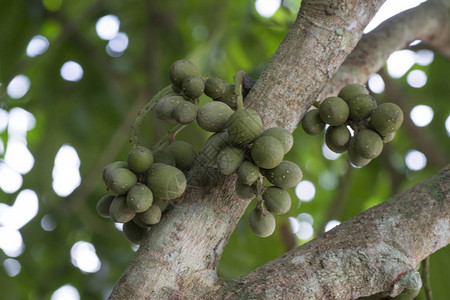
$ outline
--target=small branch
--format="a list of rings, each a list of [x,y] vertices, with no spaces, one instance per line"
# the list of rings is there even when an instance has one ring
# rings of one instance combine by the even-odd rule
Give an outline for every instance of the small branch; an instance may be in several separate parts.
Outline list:
[[[165,145],[168,142],[174,139],[175,135],[179,133],[182,129],[184,129],[187,125],[178,124],[173,127],[150,149],[152,150],[159,149]]]
[[[243,99],[242,89],[243,85],[244,77],[246,74],[244,71],[241,70],[237,72],[234,77],[234,83],[235,89],[234,93],[237,101],[237,109],[241,109],[244,108]]]
[[[422,262],[422,274],[423,286],[426,297],[427,300],[433,300],[431,287],[430,282],[429,273],[430,257],[426,257]]]

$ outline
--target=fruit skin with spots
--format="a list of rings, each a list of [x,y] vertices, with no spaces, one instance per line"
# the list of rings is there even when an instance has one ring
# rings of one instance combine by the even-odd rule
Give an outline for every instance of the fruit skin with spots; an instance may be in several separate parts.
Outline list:
[[[227,127],[228,134],[229,140],[233,145],[240,146],[244,146],[252,142],[262,134],[263,130],[262,120],[257,112],[253,110],[247,109],[238,109],[233,113],[229,119]]]
[[[167,147],[167,151],[171,153],[175,159],[176,167],[183,171],[187,171],[191,169],[191,168],[194,163],[197,153],[194,147],[190,144],[184,141],[175,141]]]
[[[369,123],[369,127],[377,131],[380,135],[385,136],[398,130],[404,120],[404,116],[402,111],[400,107],[393,103],[383,103],[378,106],[372,113],[370,117]]]
[[[358,167],[362,167],[370,163],[371,159],[367,159],[360,156],[355,147],[355,140],[353,136],[350,140],[348,147],[348,158],[351,164]]]
[[[347,150],[351,135],[348,129],[345,125],[342,125],[338,126],[329,126],[326,131],[325,136],[325,142],[328,148],[333,151],[337,153],[342,153],[346,151]]]
[[[141,242],[144,236],[147,231],[147,229],[142,227],[138,225],[133,221],[129,221],[123,225],[123,232],[126,238],[131,242],[135,244],[140,245]]]
[[[282,145],[284,150],[284,154],[288,153],[291,149],[293,145],[294,140],[292,135],[289,131],[284,128],[280,127],[273,127],[264,131],[261,136],[270,136],[275,138],[279,140],[279,141]]]
[[[284,160],[276,167],[272,169],[266,170],[265,169],[264,174],[269,182],[281,188],[286,188],[284,189],[295,187],[300,181],[302,177],[302,172],[299,166],[292,162]]]
[[[353,97],[347,102],[349,107],[349,119],[355,121],[360,121],[369,117],[372,112],[377,106],[375,98],[370,95],[362,94]]]
[[[127,159],[127,164],[129,169],[135,173],[144,173],[150,167],[153,162],[153,155],[151,151],[151,150],[146,147],[141,145],[139,145],[132,147],[132,148],[128,154]]]
[[[259,167],[266,169],[270,169],[274,168],[280,164],[283,160],[284,154],[284,150],[283,146],[279,141],[279,140],[271,136],[260,136],[253,144],[251,150],[251,157],[255,164]]]
[[[104,182],[106,183],[107,179],[110,175],[110,172],[115,169],[120,168],[127,168],[127,162],[123,161],[117,161],[107,165],[103,170],[102,177]]]
[[[217,98],[214,98],[214,101],[219,101],[224,103],[228,105],[230,108],[235,109],[237,108],[237,99],[234,92],[235,88],[234,85],[227,82],[224,82],[224,87],[225,89],[223,95]]]
[[[383,147],[383,143],[381,138],[379,134],[374,131],[369,129],[364,129],[366,130],[361,130],[355,134],[354,138],[354,147],[356,152],[363,158],[367,159],[371,159],[375,158],[381,154]]]
[[[196,118],[197,116],[197,107],[196,105],[192,103],[187,101],[183,101],[178,104],[173,111],[172,116],[175,121],[180,124],[185,125],[192,123]]]
[[[202,160],[206,162],[210,166],[218,168],[217,161],[217,157],[220,151],[227,145],[228,141],[228,135],[227,131],[223,131],[214,134],[210,136],[206,142],[203,150],[200,155]]]
[[[257,166],[253,163],[247,160],[243,162],[242,162],[239,167],[237,172],[238,174],[238,181],[244,184],[249,185],[253,184],[259,177],[260,176],[260,172],[258,166]]]
[[[193,75],[191,75],[184,79],[182,83],[182,87],[183,95],[188,99],[195,99],[200,97],[203,93],[205,86],[204,80],[199,76]]]
[[[262,195],[263,200],[266,207],[271,213],[278,214],[283,214],[287,213],[290,209],[291,205],[291,198],[288,192],[284,189],[274,186],[268,186],[264,191]]]
[[[108,189],[115,193],[115,194],[122,195],[127,193],[129,189],[137,183],[137,178],[135,174],[130,170],[126,168],[117,168],[107,173],[105,183]]]
[[[142,222],[149,225],[153,225],[159,223],[161,218],[161,211],[160,207],[156,205],[152,205],[150,208],[143,212],[138,214],[138,215]]]
[[[184,101],[185,101],[183,97],[178,95],[167,95],[163,97],[156,103],[155,108],[155,112],[158,119],[163,120],[172,120],[173,118],[173,113],[178,104],[183,102]]]
[[[235,188],[236,193],[238,197],[244,200],[250,200],[255,198],[257,193],[256,188],[254,185],[248,185],[244,184],[239,181],[236,181]]]
[[[154,159],[154,163],[163,163],[168,165],[175,166],[176,164],[176,162],[174,156],[168,151],[164,149],[157,149],[152,152]]]
[[[128,192],[126,196],[126,201],[129,208],[136,212],[142,212],[148,209],[152,205],[153,201],[153,193],[146,185],[141,183],[137,183],[136,185],[131,188]]]
[[[195,64],[189,60],[181,59],[182,60],[178,60],[171,64],[171,65],[168,72],[169,74],[169,78],[173,85],[179,89],[182,89],[182,85],[184,80],[190,76],[199,76],[201,75],[199,70]]]
[[[219,78],[213,77],[209,77],[211,78],[206,79],[204,93],[209,97],[213,99],[217,99],[223,96],[225,92],[226,88],[226,82]]]
[[[307,134],[312,135],[318,135],[323,132],[324,128],[325,128],[325,124],[320,117],[319,111],[318,109],[314,109],[309,111],[308,111],[303,118],[301,123],[303,129]]]
[[[347,103],[342,99],[338,97],[329,97],[322,102],[319,107],[319,113],[322,121],[332,126],[338,126],[344,123],[348,119],[349,115],[349,108]]]
[[[162,200],[170,200],[178,198],[184,193],[187,184],[185,176],[181,170],[175,167],[164,164],[158,163],[154,163],[148,171],[144,180],[145,184],[152,190],[154,198],[158,198]]]
[[[229,175],[233,174],[244,160],[244,154],[245,154],[243,150],[237,147],[227,145],[218,153],[216,161],[220,172],[225,175]]]
[[[110,214],[111,218],[114,222],[121,223],[126,223],[132,220],[136,214],[136,213],[127,206],[126,201],[126,197],[124,196],[116,196],[113,200],[110,207]]]
[[[276,225],[275,219],[273,215],[267,210],[263,208],[261,209],[255,208],[250,212],[249,217],[249,224],[251,229],[257,236],[261,237],[265,237],[270,236],[274,232]]]
[[[217,132],[222,131],[226,127],[231,116],[234,112],[229,106],[222,102],[212,101],[214,102],[209,102],[200,107],[197,114],[197,123],[203,130],[211,132]]]
[[[359,84],[353,83],[355,84],[349,84],[340,90],[338,97],[342,98],[343,100],[347,102],[353,97],[359,95],[364,94],[368,95],[369,91],[363,86]]]

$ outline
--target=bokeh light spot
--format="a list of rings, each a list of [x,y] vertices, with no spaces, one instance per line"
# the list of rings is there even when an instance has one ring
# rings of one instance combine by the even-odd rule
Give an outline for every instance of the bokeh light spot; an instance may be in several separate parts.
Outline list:
[[[390,76],[394,78],[399,78],[405,75],[408,70],[414,65],[415,61],[415,53],[410,50],[400,50],[392,53],[386,61],[387,65],[387,69]]]
[[[5,193],[9,193],[10,194],[14,193],[22,186],[23,180],[22,176],[19,173],[12,169],[6,164],[2,162],[0,162],[0,187]]]
[[[87,273],[94,273],[100,270],[101,263],[96,253],[95,247],[91,243],[84,241],[77,241],[72,247],[70,252],[71,254],[71,261],[73,265],[79,268],[82,272]]]
[[[273,16],[279,8],[281,4],[281,0],[256,0],[255,4],[255,8],[256,10],[262,17],[269,18]]]
[[[76,151],[72,146],[68,145],[63,145],[56,154],[54,167],[52,173],[53,182],[52,185],[55,193],[62,197],[67,196],[72,193],[74,189],[80,185],[81,181],[79,170],[80,164],[80,160]]]
[[[337,220],[330,220],[325,226],[325,232],[326,232],[332,229],[340,224],[341,222]]]
[[[432,120],[434,116],[434,112],[432,108],[426,105],[417,105],[412,109],[410,113],[410,117],[414,124],[419,127],[423,127],[428,125]]]
[[[28,77],[22,74],[15,76],[8,85],[7,88],[7,93],[11,98],[15,99],[19,99],[23,97],[28,91],[30,87],[30,81]]]
[[[35,35],[30,41],[28,45],[26,50],[27,56],[32,57],[34,57],[42,54],[48,49],[49,45],[49,41],[44,36],[40,35]]]
[[[24,245],[22,237],[19,231],[13,228],[5,226],[0,226],[0,247],[7,256],[12,257],[16,257],[22,254],[24,250]]]
[[[69,81],[75,82],[81,80],[84,72],[81,66],[81,65],[76,62],[72,61],[68,61],[61,66],[60,74],[61,76],[64,80]]]
[[[376,73],[375,73],[371,75],[368,81],[368,86],[371,91],[377,94],[381,94],[385,89],[385,85],[384,81],[380,75]]]
[[[3,265],[8,275],[8,276],[13,277],[17,276],[20,272],[21,270],[21,266],[20,262],[14,259],[10,258],[7,258],[3,263]]]
[[[80,300],[80,295],[77,289],[71,285],[70,284],[66,284],[55,291],[52,295],[50,300]]]
[[[416,150],[409,150],[405,157],[405,162],[408,169],[415,171],[421,170],[426,166],[427,162],[426,156],[421,152]]]
[[[426,66],[432,63],[434,59],[434,52],[430,50],[424,49],[423,49],[416,52],[416,59],[415,59],[417,64],[422,66]]]
[[[427,76],[425,72],[421,70],[414,70],[410,72],[409,72],[407,76],[407,81],[410,86],[415,88],[419,88],[424,87],[427,81]]]
[[[309,181],[305,180],[303,180],[297,186],[296,185],[295,192],[297,196],[301,201],[308,202],[312,200],[314,198],[315,194],[315,187],[313,183]]]
[[[296,233],[295,233],[298,238],[302,240],[307,240],[311,238],[312,238],[314,231],[312,226],[310,223],[303,221],[298,223],[298,229]]]
[[[100,18],[99,19],[96,24],[96,31],[99,37],[104,40],[109,40],[115,37],[117,34],[119,30],[120,25],[120,21],[118,17],[114,15],[110,14],[111,15],[106,15]]]

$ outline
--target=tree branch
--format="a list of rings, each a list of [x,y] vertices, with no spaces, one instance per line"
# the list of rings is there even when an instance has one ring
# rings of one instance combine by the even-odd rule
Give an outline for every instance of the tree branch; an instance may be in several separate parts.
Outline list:
[[[393,297],[407,287],[404,277],[408,274],[414,275],[421,261],[434,252],[450,243],[450,170],[448,167],[429,179],[369,210],[345,222],[308,243],[303,245],[231,283],[215,294],[226,299],[248,299],[252,297],[256,299],[352,299],[384,292]]]

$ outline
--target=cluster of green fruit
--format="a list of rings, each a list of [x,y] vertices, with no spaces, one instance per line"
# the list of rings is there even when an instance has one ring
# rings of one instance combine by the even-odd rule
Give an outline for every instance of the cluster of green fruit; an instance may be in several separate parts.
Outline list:
[[[353,165],[361,167],[366,165],[373,159],[380,155],[385,144],[393,140],[396,131],[401,125],[403,121],[403,113],[400,107],[393,103],[385,103],[378,105],[375,98],[371,96],[366,88],[358,84],[350,84],[341,89],[337,97],[330,97],[326,99],[319,105],[318,109],[313,109],[307,112],[302,121],[302,126],[305,132],[311,135],[318,135],[324,130],[325,124],[329,124],[325,134],[325,142],[329,149],[337,153],[342,153],[348,150],[348,156],[349,160]],[[354,131],[353,137],[349,130],[349,126]]]

